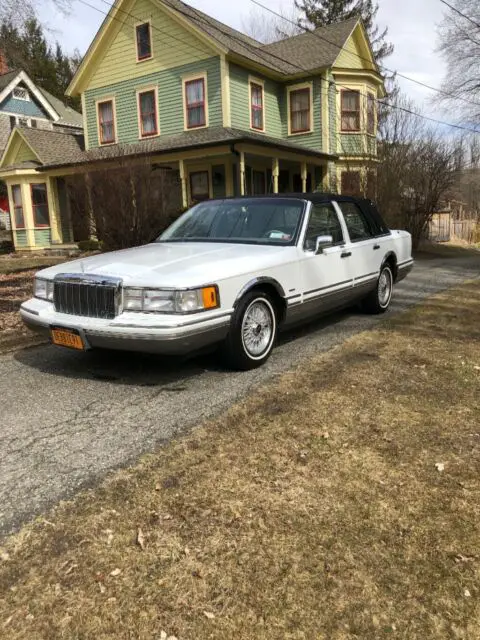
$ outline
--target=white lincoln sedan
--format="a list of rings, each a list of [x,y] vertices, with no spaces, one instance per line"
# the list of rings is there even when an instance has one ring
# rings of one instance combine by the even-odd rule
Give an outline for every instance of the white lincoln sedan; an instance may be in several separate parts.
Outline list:
[[[389,230],[371,200],[317,193],[224,199],[203,202],[188,210],[153,243],[140,247],[92,256],[42,270],[36,275],[34,297],[21,305],[21,317],[29,327],[49,335],[54,344],[81,350],[104,348],[174,354],[192,353],[209,346],[220,345],[235,369],[251,369],[264,363],[272,352],[278,330],[334,309],[358,302],[367,313],[384,313],[389,306],[395,283],[406,276],[413,266],[410,233]]]

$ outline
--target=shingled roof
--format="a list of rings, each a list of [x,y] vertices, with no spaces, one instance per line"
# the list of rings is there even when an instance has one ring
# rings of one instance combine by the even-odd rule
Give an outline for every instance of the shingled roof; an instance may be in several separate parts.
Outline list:
[[[48,130],[24,127],[18,129],[23,137],[27,142],[37,156],[42,165],[46,165],[60,163],[65,163],[68,159],[72,162],[85,160],[84,147],[84,140],[83,135],[65,133],[53,130]]]
[[[273,54],[288,60],[293,64],[310,70],[329,67],[333,66],[338,56],[358,22],[358,18],[354,17],[347,20],[310,31],[263,46],[262,51],[266,53]]]
[[[253,132],[245,131],[233,128],[214,127],[136,142],[132,144],[112,145],[85,150],[83,135],[73,134],[40,129],[22,128],[18,130],[38,157],[39,162],[36,166],[38,170],[64,167],[108,160],[123,157],[130,157],[177,152],[188,149],[200,149],[222,144],[232,145],[236,143],[244,143],[257,144],[275,149],[293,152],[306,156],[326,158],[335,158],[336,156],[315,151],[296,143]],[[1,168],[2,170],[15,168],[10,166]],[[32,162],[28,161],[28,166],[32,166]],[[26,169],[26,162],[21,166]]]
[[[354,17],[348,20],[297,35],[271,44],[265,45],[203,13],[179,0],[160,0],[166,5],[177,12],[231,53],[244,57],[251,61],[269,68],[283,75],[295,75],[303,72],[332,66],[360,19]]]

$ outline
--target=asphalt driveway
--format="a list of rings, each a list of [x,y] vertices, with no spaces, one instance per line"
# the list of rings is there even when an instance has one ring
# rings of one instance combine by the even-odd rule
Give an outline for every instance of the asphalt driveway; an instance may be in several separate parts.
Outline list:
[[[71,496],[82,487],[91,486],[113,469],[123,466],[190,427],[230,406],[234,402],[255,391],[262,383],[305,361],[308,357],[337,345],[356,332],[375,327],[382,318],[363,316],[354,312],[343,312],[284,335],[266,366],[258,370],[242,373],[226,372],[211,355],[184,362],[126,353],[77,353],[50,346],[35,347],[0,357],[1,428],[0,433],[0,535],[8,534],[33,516],[41,513],[61,499]],[[412,274],[396,288],[391,313],[398,313],[439,291],[480,275],[480,253],[478,257],[419,260]]]

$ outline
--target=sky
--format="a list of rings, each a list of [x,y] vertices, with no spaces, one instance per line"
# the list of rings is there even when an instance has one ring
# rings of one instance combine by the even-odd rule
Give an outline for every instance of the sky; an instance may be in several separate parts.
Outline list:
[[[438,44],[437,29],[446,8],[439,0],[379,0],[378,25],[389,29],[388,38],[395,46],[394,53],[383,62],[385,66],[404,75],[435,87],[440,87],[445,71],[443,60],[436,50]],[[79,0],[73,0],[70,15],[63,16],[55,7],[51,0],[42,4],[41,17],[52,31],[53,37],[57,39],[69,53],[77,47],[83,54],[94,36],[108,9],[107,0],[83,0],[97,9],[88,7]],[[242,30],[242,21],[253,9],[257,12],[261,11],[249,0],[185,0],[191,5],[235,28]],[[436,93],[399,77],[399,83],[403,91],[423,108],[424,113],[436,118],[445,118],[435,101]],[[283,8],[288,11],[294,0],[258,0],[274,10]],[[270,14],[265,11],[265,20],[269,19]]]

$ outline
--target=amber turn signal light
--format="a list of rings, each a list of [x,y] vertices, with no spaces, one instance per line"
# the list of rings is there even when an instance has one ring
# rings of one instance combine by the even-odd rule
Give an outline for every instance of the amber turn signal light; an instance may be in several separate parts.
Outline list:
[[[217,291],[216,287],[206,287],[202,289],[202,294],[204,309],[212,309],[218,307],[218,298]]]

